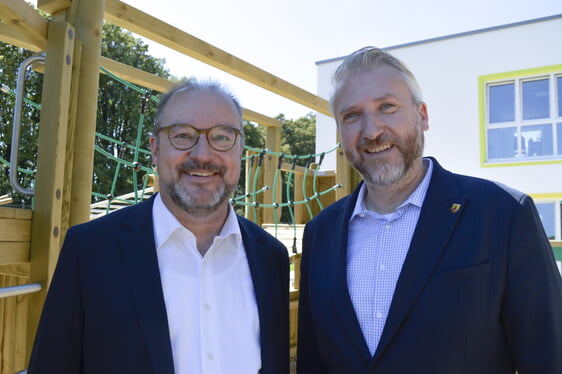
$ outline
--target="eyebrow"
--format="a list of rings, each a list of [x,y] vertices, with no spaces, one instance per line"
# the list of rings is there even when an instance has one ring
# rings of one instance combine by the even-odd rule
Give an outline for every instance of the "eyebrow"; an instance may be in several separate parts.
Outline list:
[[[374,102],[376,103],[385,101],[389,99],[395,99],[400,101],[400,100],[396,95],[392,94],[386,94],[384,95],[370,100],[370,102]],[[338,114],[341,114],[347,111],[354,109],[357,105],[352,105],[345,107],[338,111]]]

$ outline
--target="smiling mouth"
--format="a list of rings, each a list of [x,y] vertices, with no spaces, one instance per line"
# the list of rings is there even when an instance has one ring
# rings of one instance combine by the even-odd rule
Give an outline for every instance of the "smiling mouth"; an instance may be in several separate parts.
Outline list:
[[[377,153],[382,152],[391,148],[392,148],[392,145],[385,145],[381,146],[372,148],[367,148],[366,151],[368,153]]]
[[[212,172],[186,172],[187,175],[199,177],[207,177],[212,176],[216,173]]]

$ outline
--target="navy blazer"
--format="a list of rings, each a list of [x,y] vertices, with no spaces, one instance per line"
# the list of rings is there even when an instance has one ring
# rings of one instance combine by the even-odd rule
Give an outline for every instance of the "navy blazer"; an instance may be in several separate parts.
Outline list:
[[[174,374],[171,344],[153,233],[152,199],[126,208],[90,222],[73,227],[67,233],[43,310],[28,369],[29,374],[55,373],[60,374],[90,373],[94,374],[141,373]],[[256,296],[259,318],[262,368],[261,373],[289,373],[289,263],[287,250],[279,241],[248,220],[238,217]],[[245,350],[240,347],[241,355]]]
[[[349,196],[326,208],[306,226],[303,241],[299,311],[298,352],[298,373],[385,374],[419,373],[450,374],[514,374],[516,369],[521,374],[562,374],[562,281],[556,265],[551,247],[542,227],[538,213],[530,197],[490,181],[454,174],[445,170],[433,159],[433,172],[414,235],[399,278],[381,339],[374,356],[370,354],[355,313],[346,282],[346,262],[348,223],[356,202],[359,187]]]

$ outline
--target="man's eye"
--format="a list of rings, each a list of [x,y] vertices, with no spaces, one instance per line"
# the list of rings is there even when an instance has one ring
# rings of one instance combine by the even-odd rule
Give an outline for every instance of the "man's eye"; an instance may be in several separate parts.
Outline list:
[[[191,134],[187,133],[178,133],[173,136],[173,138],[180,140],[192,139],[194,137]]]
[[[390,103],[384,103],[381,105],[381,109],[386,112],[391,111],[397,107],[394,104]]]
[[[347,121],[352,120],[360,115],[356,112],[348,112],[350,113],[345,113],[342,118],[344,122]]]

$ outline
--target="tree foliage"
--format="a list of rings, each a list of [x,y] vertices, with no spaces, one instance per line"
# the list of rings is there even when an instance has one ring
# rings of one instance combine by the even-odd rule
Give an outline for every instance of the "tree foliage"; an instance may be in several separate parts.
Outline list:
[[[140,92],[105,74],[100,74],[96,132],[102,136],[96,136],[96,146],[108,154],[133,162],[133,147],[140,138],[140,147],[147,150],[149,135],[154,122],[156,105],[148,96],[160,94],[149,90]],[[18,65],[32,52],[4,43],[0,43],[0,81],[4,88],[0,94],[0,195],[10,194],[17,205],[29,205],[31,200],[15,193],[9,183],[9,170],[3,161],[10,159],[11,140],[14,98],[9,89],[15,89]],[[165,61],[149,55],[149,46],[126,30],[106,22],[103,27],[103,36],[101,50],[103,56],[165,78],[170,79],[170,73],[164,68]],[[117,163],[96,151],[94,158],[93,191],[103,195],[109,194],[114,185],[113,195],[117,196],[134,190],[131,168]],[[314,154],[315,124],[315,116],[310,114],[295,120],[287,119],[281,114],[275,118],[282,122],[282,152],[291,155]],[[22,113],[22,127],[19,154],[19,168],[34,171],[36,163],[40,111],[29,104],[25,104]],[[36,103],[41,103],[42,75],[31,70],[26,74],[26,98]],[[245,145],[260,149],[265,146],[265,132],[263,127],[245,122]],[[20,173],[19,178],[23,186],[29,187],[33,185],[34,176],[30,174]],[[142,166],[151,167],[151,156],[143,153],[138,161]],[[243,167],[238,192],[243,194],[245,183],[245,164]],[[306,160],[300,160],[299,165],[305,165]],[[103,135],[117,141],[106,140]],[[140,177],[135,183],[141,184]]]
[[[149,149],[148,140],[154,121],[156,106],[149,96],[160,94],[147,90],[146,95],[104,74],[100,74],[97,119],[97,132],[113,139],[128,144],[124,146],[98,138],[96,144],[101,148],[113,156],[122,158],[130,162],[134,161],[132,148],[137,142],[137,137],[141,141],[140,146],[144,149]],[[101,51],[102,55],[122,63],[168,79],[170,75],[164,67],[165,60],[155,58],[148,53],[148,46],[141,40],[135,37],[129,32],[115,25],[105,23]],[[103,194],[109,194],[113,184],[115,184],[114,197],[134,191],[131,167],[120,166],[117,174],[118,163],[109,161],[103,154],[96,152],[94,159],[94,191]],[[150,168],[151,162],[150,156],[146,154],[137,161],[142,165]]]

